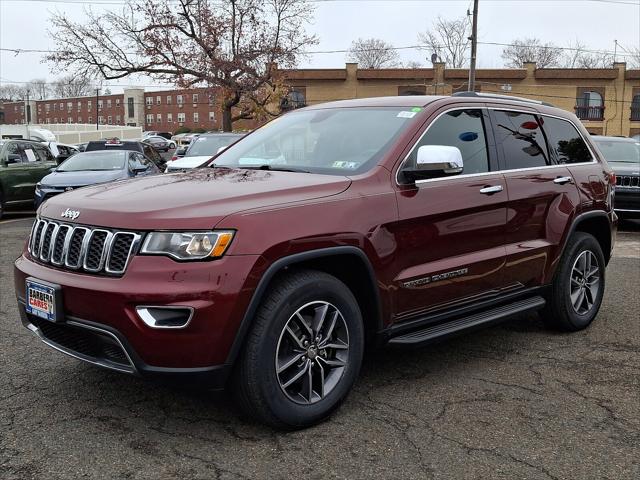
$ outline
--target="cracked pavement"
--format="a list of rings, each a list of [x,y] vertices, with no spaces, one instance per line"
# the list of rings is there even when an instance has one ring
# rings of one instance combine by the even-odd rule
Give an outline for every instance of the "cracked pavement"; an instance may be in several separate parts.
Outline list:
[[[170,479],[315,478],[510,479],[640,479],[640,223],[630,224],[618,234],[617,247],[607,271],[607,287],[603,307],[593,325],[585,331],[569,335],[546,331],[537,315],[520,316],[500,325],[418,350],[383,350],[367,357],[354,391],[332,419],[314,428],[291,433],[276,432],[242,418],[227,395],[172,388],[93,367],[50,349],[20,325],[13,290],[12,261],[18,256],[32,220],[20,217],[0,222],[0,478],[8,480],[84,478],[99,479]]]

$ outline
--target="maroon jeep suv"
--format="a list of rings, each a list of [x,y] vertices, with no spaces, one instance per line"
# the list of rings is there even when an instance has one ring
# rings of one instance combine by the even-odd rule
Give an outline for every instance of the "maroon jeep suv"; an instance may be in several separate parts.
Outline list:
[[[588,327],[599,310],[605,286],[605,267],[611,255],[617,218],[612,209],[614,175],[576,116],[544,103],[519,98],[474,94],[449,96],[417,96],[359,99],[317,105],[282,115],[215,157],[207,167],[185,172],[98,185],[56,196],[41,207],[22,256],[15,263],[15,288],[23,324],[49,346],[82,360],[114,370],[148,377],[179,379],[214,388],[230,385],[243,408],[262,421],[280,428],[306,427],[325,418],[344,400],[358,376],[366,347],[420,345],[497,322],[515,314],[538,310],[550,326],[570,332]]]

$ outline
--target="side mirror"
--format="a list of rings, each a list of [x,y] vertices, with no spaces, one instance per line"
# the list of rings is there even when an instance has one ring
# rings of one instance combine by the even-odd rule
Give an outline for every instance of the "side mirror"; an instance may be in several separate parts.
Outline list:
[[[418,148],[415,168],[403,170],[403,174],[412,181],[462,173],[463,169],[463,160],[461,152],[457,147],[441,145],[425,145]]]

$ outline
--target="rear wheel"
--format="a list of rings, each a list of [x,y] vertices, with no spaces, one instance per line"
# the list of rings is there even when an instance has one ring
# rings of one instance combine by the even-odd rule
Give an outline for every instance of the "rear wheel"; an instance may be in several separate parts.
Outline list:
[[[346,285],[333,276],[317,271],[302,271],[285,276],[270,287],[270,292],[259,309],[234,376],[234,390],[244,411],[257,419],[277,428],[290,429],[305,427],[320,422],[339,406],[353,386],[360,369],[364,347],[364,335],[361,315],[356,299]]]
[[[573,234],[567,245],[559,266],[554,278],[547,306],[542,313],[544,319],[547,324],[557,329],[565,331],[577,331],[588,327],[597,314],[601,305],[605,287],[605,260],[599,243],[592,235],[582,232],[578,232]]]

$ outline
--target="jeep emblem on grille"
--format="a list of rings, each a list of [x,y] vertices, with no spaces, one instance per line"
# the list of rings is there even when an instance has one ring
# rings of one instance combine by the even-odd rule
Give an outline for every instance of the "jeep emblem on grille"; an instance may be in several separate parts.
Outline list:
[[[61,215],[62,218],[69,218],[73,220],[74,220],[79,217],[80,213],[81,212],[74,210],[70,210],[68,207]]]

